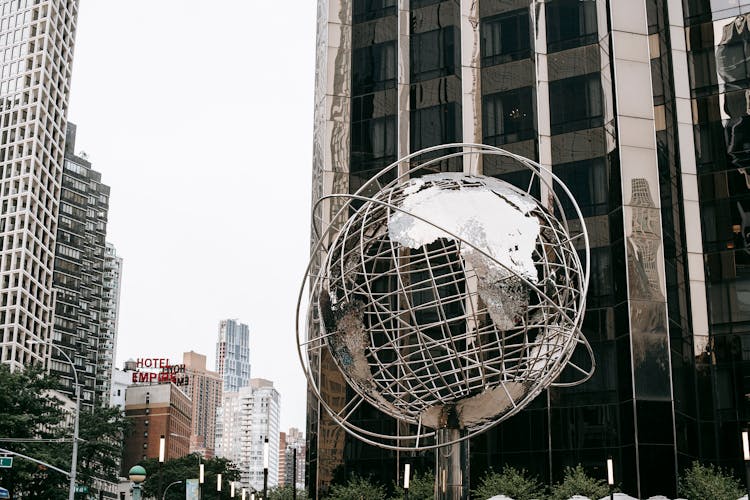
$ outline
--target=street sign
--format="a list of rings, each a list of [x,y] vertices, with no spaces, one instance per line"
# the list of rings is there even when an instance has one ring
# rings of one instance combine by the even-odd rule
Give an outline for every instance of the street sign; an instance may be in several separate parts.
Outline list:
[[[77,485],[75,488],[75,493],[88,493],[89,490],[87,485]]]
[[[5,457],[0,457],[0,468],[11,468],[12,466],[13,461],[13,457],[9,456],[3,456]]]

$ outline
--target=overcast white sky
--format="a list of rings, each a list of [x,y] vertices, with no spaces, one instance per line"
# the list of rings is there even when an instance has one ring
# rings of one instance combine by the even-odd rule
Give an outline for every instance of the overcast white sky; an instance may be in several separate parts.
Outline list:
[[[180,361],[184,350],[207,354],[209,368],[213,368],[219,320],[236,317],[250,326],[252,376],[272,379],[282,396],[281,430],[294,426],[305,429],[305,381],[297,358],[294,325],[295,302],[308,254],[316,4],[313,0],[256,1],[247,0],[81,0],[68,119],[78,126],[76,152],[85,151],[111,190],[108,237],[124,260],[117,356],[118,368],[128,358],[151,356]]]

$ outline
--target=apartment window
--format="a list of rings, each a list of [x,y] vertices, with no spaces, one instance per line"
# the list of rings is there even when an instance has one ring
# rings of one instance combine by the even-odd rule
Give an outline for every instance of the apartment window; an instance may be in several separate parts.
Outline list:
[[[530,37],[528,9],[523,9],[491,18],[482,22],[481,29],[481,42],[482,62],[483,66],[489,66],[530,57]]]
[[[456,73],[456,64],[460,60],[459,49],[460,45],[457,40],[457,30],[452,26],[423,33],[414,34],[410,37],[411,57],[411,82],[417,82],[445,76]]]
[[[396,45],[395,40],[353,50],[352,58],[352,90],[354,94],[361,94],[395,87],[397,68]]]
[[[601,85],[599,72],[555,81],[549,83],[551,118],[551,134],[557,134],[596,127],[603,124]]]
[[[534,123],[533,89],[529,87],[485,96],[483,100],[483,124],[484,130],[483,137],[485,144],[499,145],[531,139],[535,136]]]
[[[547,3],[546,9],[547,37],[548,52],[554,52],[590,44],[596,43],[598,39],[596,11],[596,1],[570,0],[552,0]]]

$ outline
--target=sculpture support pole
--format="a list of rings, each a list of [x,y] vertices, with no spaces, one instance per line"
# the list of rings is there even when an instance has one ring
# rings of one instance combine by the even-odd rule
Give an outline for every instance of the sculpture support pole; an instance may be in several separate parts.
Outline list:
[[[469,440],[465,439],[460,442],[438,447],[436,451],[436,491],[435,499],[440,500],[467,500],[469,496]],[[466,432],[455,428],[444,428],[437,431],[437,437],[438,443],[444,443],[459,440]]]

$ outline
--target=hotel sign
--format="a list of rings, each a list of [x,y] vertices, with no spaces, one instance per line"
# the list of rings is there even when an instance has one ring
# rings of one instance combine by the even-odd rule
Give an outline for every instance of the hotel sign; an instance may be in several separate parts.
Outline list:
[[[182,386],[188,385],[189,381],[184,364],[175,365],[171,364],[168,358],[139,358],[135,360],[136,370],[132,372],[132,383],[174,383],[175,385]]]

